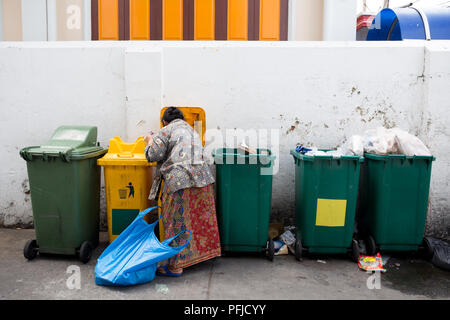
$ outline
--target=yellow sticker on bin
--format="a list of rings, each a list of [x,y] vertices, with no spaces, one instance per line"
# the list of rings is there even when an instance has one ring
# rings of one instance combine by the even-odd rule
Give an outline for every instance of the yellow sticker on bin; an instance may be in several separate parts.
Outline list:
[[[317,201],[316,222],[316,226],[337,227],[341,227],[345,226],[346,206],[348,200],[328,199],[322,199],[318,198]]]

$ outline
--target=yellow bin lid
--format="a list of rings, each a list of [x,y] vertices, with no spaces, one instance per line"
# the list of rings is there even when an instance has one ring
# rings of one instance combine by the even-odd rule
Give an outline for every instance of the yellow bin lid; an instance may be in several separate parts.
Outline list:
[[[145,149],[146,145],[143,137],[138,137],[134,143],[126,143],[119,137],[117,136],[110,140],[108,152],[105,155],[105,156],[97,160],[97,164],[102,166],[111,165],[120,165],[143,166],[154,166],[156,163],[149,163],[145,156]]]

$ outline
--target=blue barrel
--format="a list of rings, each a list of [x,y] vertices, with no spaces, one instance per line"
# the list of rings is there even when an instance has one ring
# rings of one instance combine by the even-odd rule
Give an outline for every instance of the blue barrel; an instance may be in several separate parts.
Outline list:
[[[368,32],[366,41],[384,41],[388,40],[397,41],[406,39],[433,40],[445,40],[450,39],[450,8],[420,8],[407,7],[409,8],[384,9],[378,13],[376,17],[373,19],[372,24]]]

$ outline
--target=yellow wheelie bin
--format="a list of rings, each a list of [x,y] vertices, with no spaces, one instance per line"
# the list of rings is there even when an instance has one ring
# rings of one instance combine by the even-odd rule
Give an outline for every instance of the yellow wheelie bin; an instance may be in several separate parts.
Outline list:
[[[126,229],[139,213],[153,204],[148,198],[152,182],[153,168],[157,163],[149,163],[145,157],[144,150],[146,145],[143,137],[139,137],[134,143],[125,143],[121,138],[117,136],[110,140],[108,152],[101,158],[97,160],[97,164],[104,167],[104,171],[108,230],[110,243],[114,241],[122,231]]]

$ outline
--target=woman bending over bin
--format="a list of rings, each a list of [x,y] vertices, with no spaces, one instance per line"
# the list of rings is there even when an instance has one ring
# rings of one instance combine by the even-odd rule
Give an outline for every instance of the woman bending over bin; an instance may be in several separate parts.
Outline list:
[[[215,257],[220,256],[221,252],[215,205],[213,184],[215,181],[210,169],[204,159],[201,138],[185,120],[183,114],[177,107],[168,107],[163,115],[162,122],[164,127],[156,134],[147,135],[145,139],[147,146],[145,150],[147,161],[152,162],[157,162],[156,173],[150,193],[149,199],[156,200],[159,192],[162,180],[164,180],[162,195],[162,217],[166,238],[171,237],[186,229],[192,231],[192,238],[190,244],[179,254],[168,260],[168,264],[164,264],[158,268],[157,275],[181,276],[184,268]],[[177,246],[185,242],[189,234],[184,233],[174,241]]]

